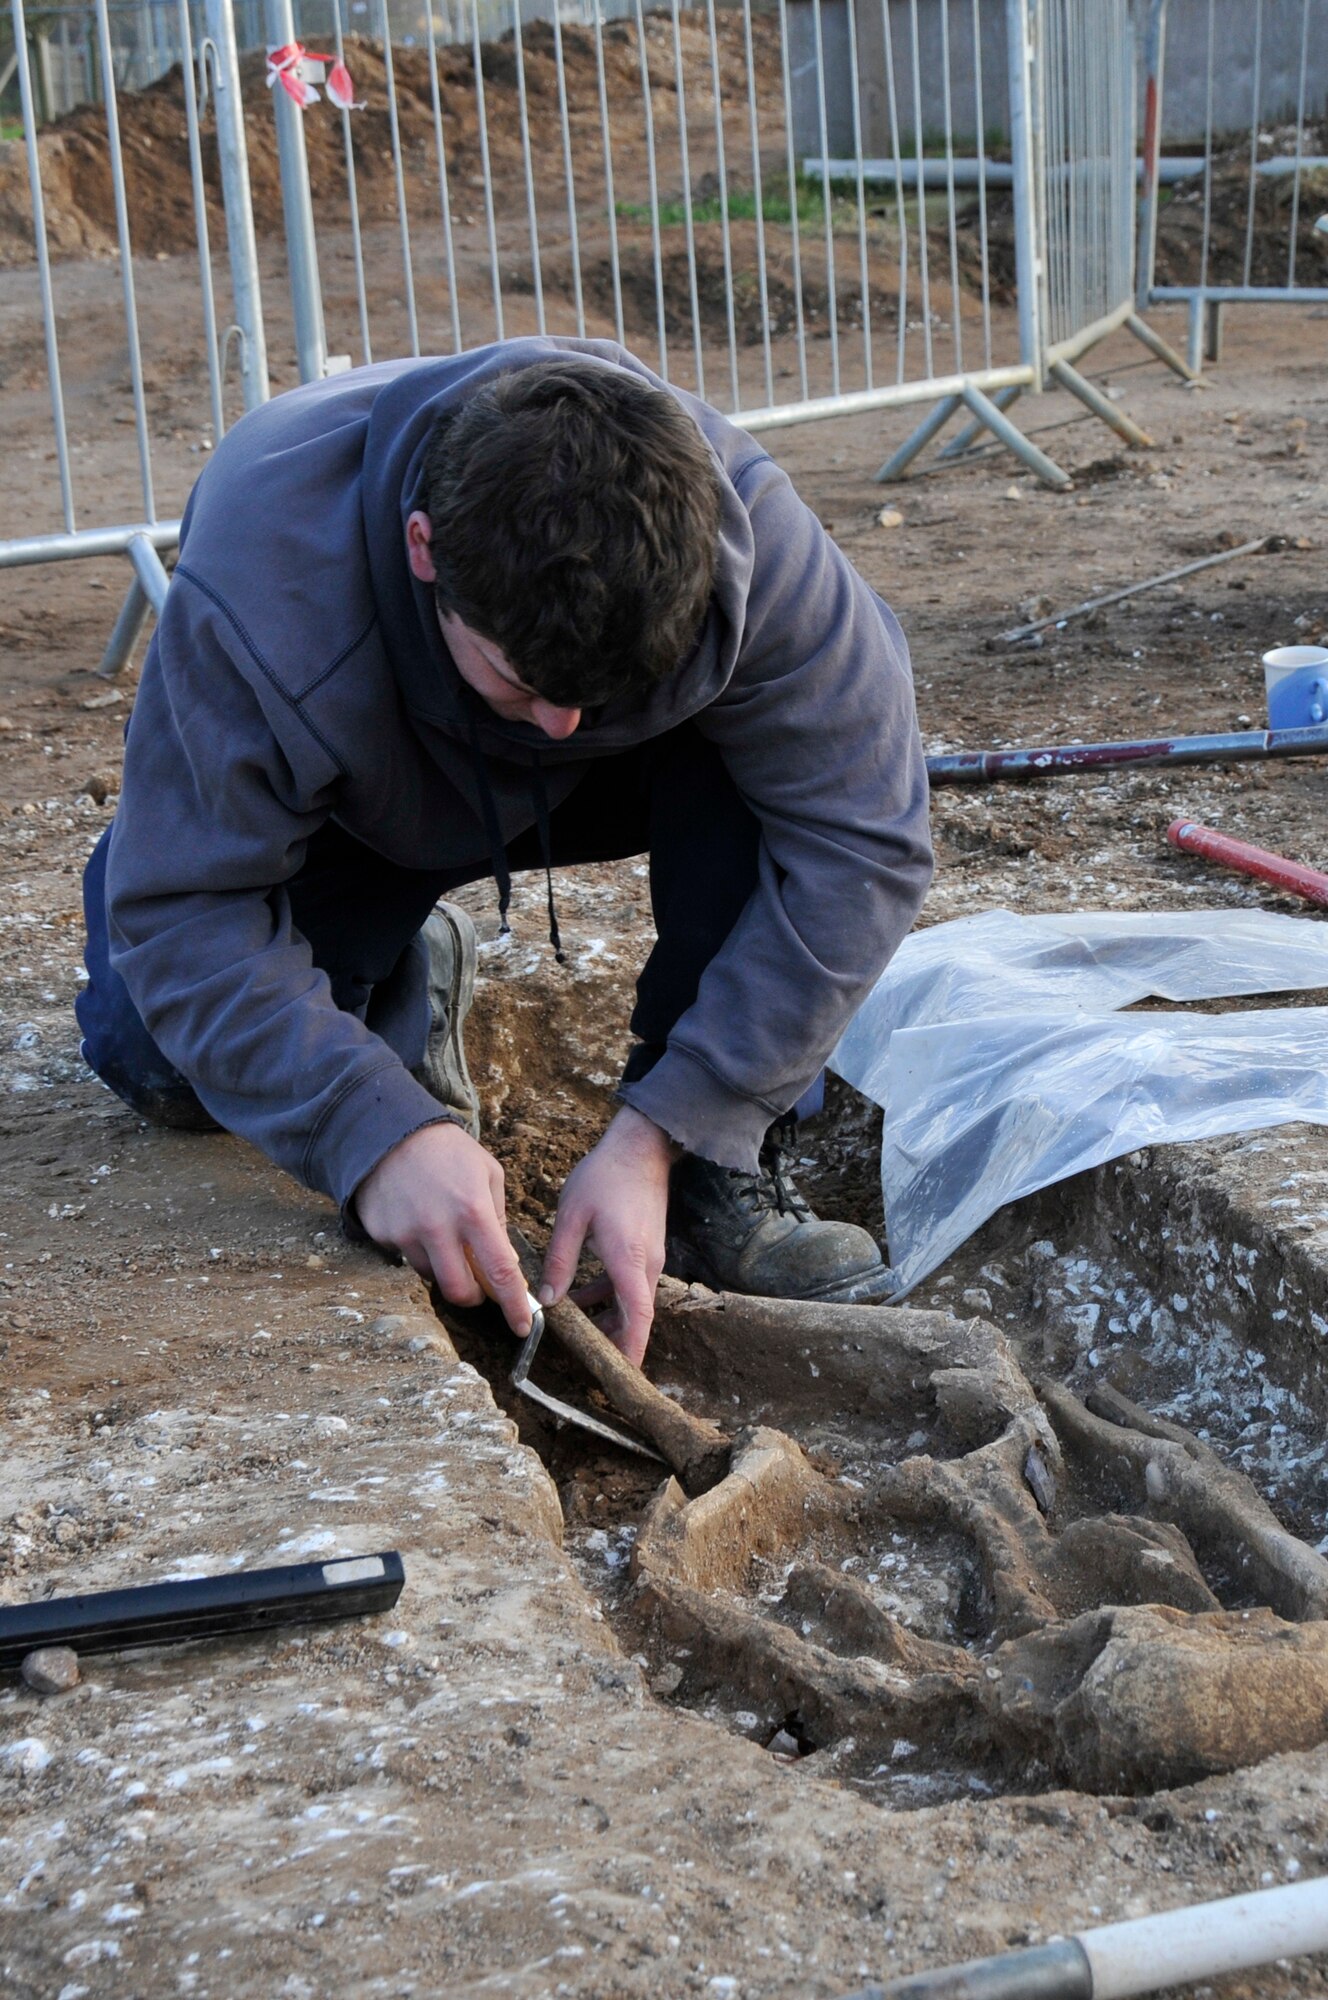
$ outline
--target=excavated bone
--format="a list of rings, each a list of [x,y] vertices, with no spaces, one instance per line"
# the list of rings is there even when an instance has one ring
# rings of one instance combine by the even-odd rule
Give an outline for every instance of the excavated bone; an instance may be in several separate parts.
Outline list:
[[[860,1425],[937,1403],[967,1443],[985,1442],[997,1434],[1010,1417],[1038,1403],[1006,1337],[986,1319],[960,1321],[936,1311],[762,1299],[707,1291],[665,1280],[659,1289],[650,1363],[654,1375],[667,1381],[675,1372],[693,1391],[738,1403],[749,1421],[786,1420],[791,1411],[808,1418],[851,1410]]]
[[[639,1566],[646,1551],[678,1581],[696,1590],[741,1590],[753,1557],[772,1557],[821,1528],[843,1519],[855,1497],[832,1485],[812,1468],[797,1445],[782,1433],[758,1427],[741,1432],[733,1442],[729,1474],[717,1485],[688,1504],[676,1479],[667,1482],[651,1503],[637,1539],[634,1561]]]
[[[1190,1615],[1158,1606],[1102,1611],[1007,1644],[992,1657],[993,1679],[984,1678],[979,1691],[995,1732],[1008,1746],[1020,1742],[1062,1779],[1096,1792],[1149,1790],[1187,1784],[1206,1776],[1239,1768],[1274,1754],[1312,1747],[1328,1736],[1328,1624],[1287,1625],[1268,1610]]]
[[[1127,1487],[1154,1512],[1178,1524],[1202,1554],[1211,1554],[1284,1617],[1300,1620],[1328,1617],[1328,1562],[1284,1528],[1247,1479],[1185,1430],[1152,1415],[1108,1388],[1094,1390],[1088,1408],[1066,1389],[1047,1383],[1042,1389],[1044,1403],[1066,1448],[1092,1471]]]

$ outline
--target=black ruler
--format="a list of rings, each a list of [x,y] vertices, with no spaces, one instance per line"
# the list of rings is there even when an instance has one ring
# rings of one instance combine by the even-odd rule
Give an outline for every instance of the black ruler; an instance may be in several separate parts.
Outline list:
[[[176,1643],[285,1625],[336,1620],[386,1611],[396,1603],[404,1584],[404,1566],[396,1551],[367,1556],[347,1556],[328,1561],[172,1581],[125,1589],[53,1598],[27,1605],[0,1605],[0,1671],[17,1669],[25,1655],[36,1648],[66,1646],[80,1653],[101,1653],[141,1646]]]

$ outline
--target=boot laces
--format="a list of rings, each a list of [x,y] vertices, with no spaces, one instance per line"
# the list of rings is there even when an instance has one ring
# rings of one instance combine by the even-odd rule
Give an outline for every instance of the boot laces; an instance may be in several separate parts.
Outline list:
[[[786,1116],[771,1128],[762,1147],[757,1172],[753,1174],[734,1171],[733,1179],[744,1184],[743,1190],[754,1210],[793,1216],[798,1221],[811,1219],[812,1211],[790,1177],[787,1159],[787,1149],[795,1128],[795,1120]]]

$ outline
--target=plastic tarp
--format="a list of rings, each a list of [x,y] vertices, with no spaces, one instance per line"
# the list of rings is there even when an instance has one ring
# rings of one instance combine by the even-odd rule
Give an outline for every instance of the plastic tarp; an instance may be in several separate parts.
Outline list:
[[[832,1053],[830,1068],[883,1107],[882,1181],[892,1266],[900,1298],[932,1271],[1001,1205],[1141,1146],[1197,1139],[1302,1121],[1328,1124],[1328,1007],[1243,1010],[1216,1015],[1118,1011],[1152,998],[1179,1002],[1328,988],[1328,925],[1315,919],[1229,910],[1024,916],[1003,909],[933,927],[908,938]]]

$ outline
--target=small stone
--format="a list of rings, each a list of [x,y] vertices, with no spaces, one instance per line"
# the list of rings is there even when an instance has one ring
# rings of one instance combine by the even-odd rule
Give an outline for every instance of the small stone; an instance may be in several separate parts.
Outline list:
[[[52,1753],[39,1738],[24,1738],[8,1745],[0,1753],[0,1758],[24,1776],[36,1776],[45,1770],[52,1760]]]
[[[876,515],[877,525],[884,529],[896,529],[904,525],[904,516],[901,510],[895,507],[885,506]]]
[[[800,1747],[796,1738],[789,1732],[781,1728],[775,1732],[766,1747],[774,1756],[796,1759],[800,1756]]]
[[[48,1647],[34,1650],[23,1659],[20,1670],[22,1678],[29,1687],[39,1694],[50,1695],[69,1691],[79,1683],[81,1676],[77,1654],[69,1647]]]
[[[970,1287],[961,1292],[961,1303],[974,1311],[988,1314],[993,1310],[990,1294],[984,1287]]]
[[[684,1670],[677,1661],[670,1662],[649,1679],[650,1691],[657,1696],[666,1697],[675,1693],[683,1680]]]
[[[102,693],[82,700],[79,704],[80,708],[87,711],[101,710],[120,704],[124,698],[120,690],[112,689]]]

